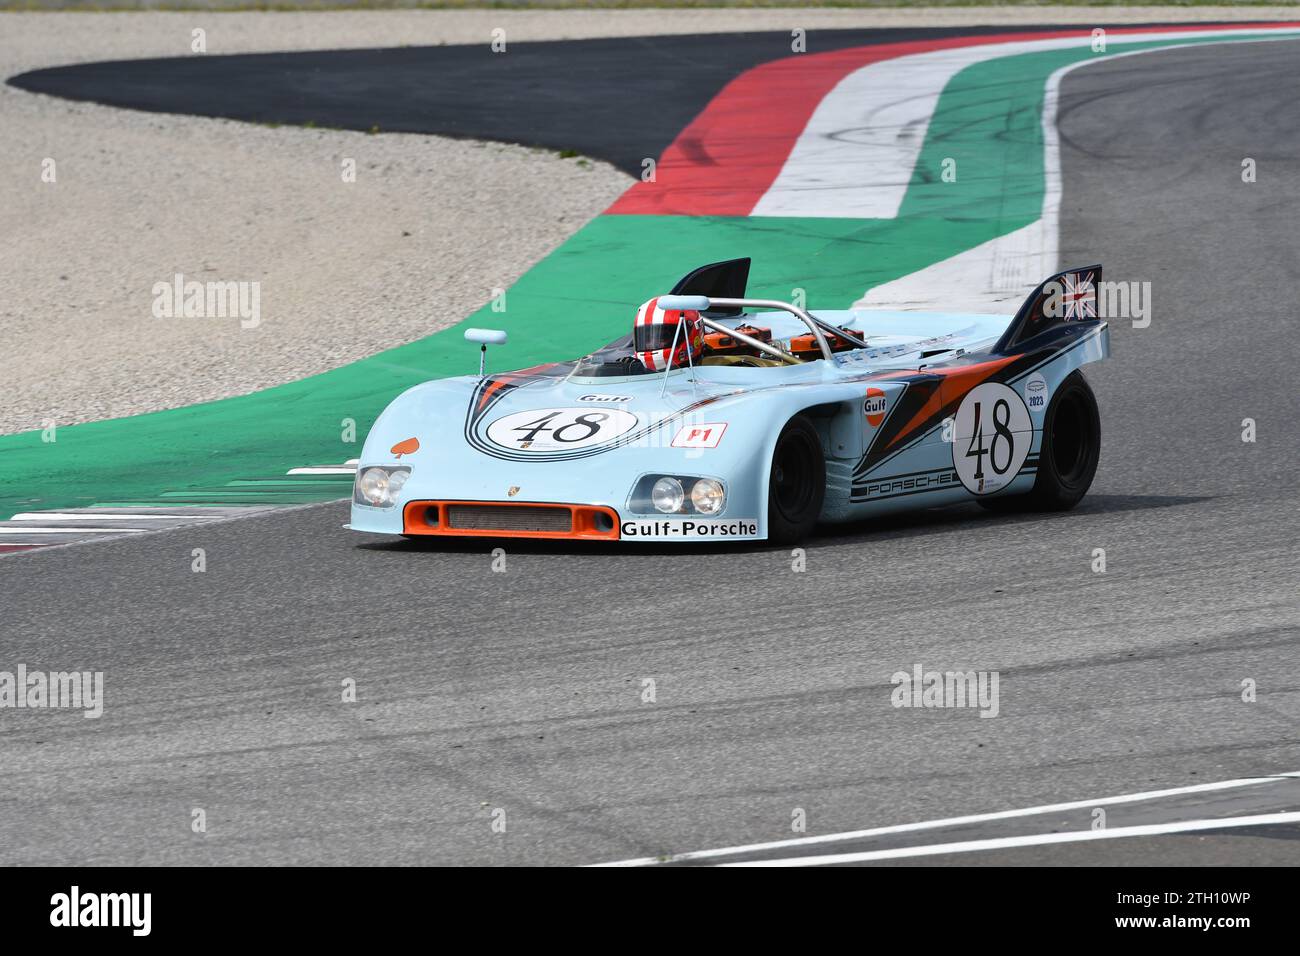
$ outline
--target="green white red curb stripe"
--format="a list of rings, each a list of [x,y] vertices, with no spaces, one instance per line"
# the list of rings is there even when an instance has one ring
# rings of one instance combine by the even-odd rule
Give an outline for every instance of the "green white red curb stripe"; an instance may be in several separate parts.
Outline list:
[[[910,186],[935,108],[945,87],[961,71],[980,62],[1038,52],[1073,50],[1098,61],[1114,54],[1092,52],[1092,35],[1075,30],[915,41],[792,56],[755,67],[731,82],[673,142],[656,165],[656,180],[633,185],[608,211],[615,214],[659,214],[894,219]],[[1192,38],[1236,38],[1261,31],[1254,27],[1219,29],[1186,26],[1166,28],[1118,28],[1107,32],[1108,45],[1118,36],[1125,44],[1163,42],[1174,45]],[[1279,24],[1268,29],[1282,32],[1298,24]]]

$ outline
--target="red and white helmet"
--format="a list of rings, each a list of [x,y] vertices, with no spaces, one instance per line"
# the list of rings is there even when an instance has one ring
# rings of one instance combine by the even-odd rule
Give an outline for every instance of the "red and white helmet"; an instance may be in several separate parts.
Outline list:
[[[658,308],[658,297],[645,303],[638,309],[633,329],[633,350],[645,367],[653,371],[683,366],[698,359],[704,349],[704,329],[699,312],[692,310],[665,310]]]

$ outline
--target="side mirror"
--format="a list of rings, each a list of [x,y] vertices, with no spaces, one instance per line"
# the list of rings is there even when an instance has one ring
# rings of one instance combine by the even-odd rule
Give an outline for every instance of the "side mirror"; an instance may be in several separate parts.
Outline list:
[[[484,377],[486,352],[488,344],[499,345],[506,345],[508,338],[507,333],[503,330],[468,328],[464,333],[464,339],[480,344],[480,378]]]
[[[664,295],[659,297],[656,304],[658,308],[668,311],[691,310],[703,312],[708,310],[710,306],[710,298],[702,295]]]

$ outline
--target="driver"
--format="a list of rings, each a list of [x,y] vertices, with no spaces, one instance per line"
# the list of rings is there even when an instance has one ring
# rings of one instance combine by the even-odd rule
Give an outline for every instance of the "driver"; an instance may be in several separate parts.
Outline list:
[[[645,302],[638,310],[633,328],[633,349],[644,366],[652,371],[687,365],[699,360],[704,350],[704,328],[699,312],[692,310],[664,310],[657,307],[658,298]]]

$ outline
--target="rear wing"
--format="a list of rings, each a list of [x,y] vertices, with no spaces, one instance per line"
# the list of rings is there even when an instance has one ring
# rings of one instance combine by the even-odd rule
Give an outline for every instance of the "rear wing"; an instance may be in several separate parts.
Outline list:
[[[1099,264],[1085,267],[1076,267],[1059,272],[1045,279],[1025,301],[992,351],[999,354],[1005,354],[1018,349],[1028,340],[1058,327],[1078,322],[1092,322],[1098,320],[1097,289],[1101,281],[1102,268]]]

